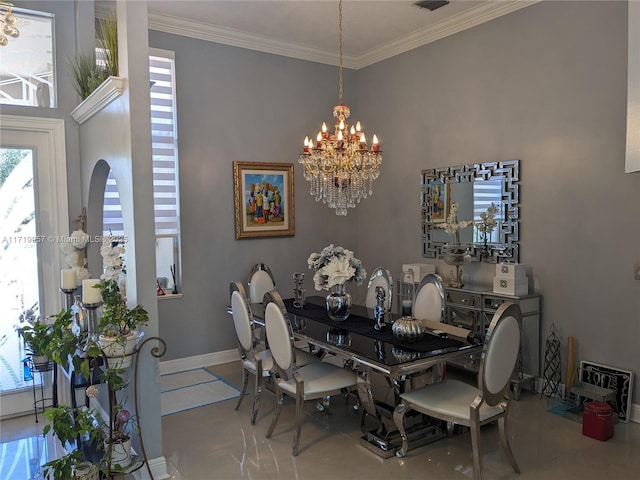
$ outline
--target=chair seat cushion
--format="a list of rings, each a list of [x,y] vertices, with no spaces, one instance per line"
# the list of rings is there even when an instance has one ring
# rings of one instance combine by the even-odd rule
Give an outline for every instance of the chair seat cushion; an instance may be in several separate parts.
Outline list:
[[[269,376],[270,371],[273,367],[273,361],[270,350],[262,350],[264,351],[255,352],[261,357],[262,363],[262,376]],[[243,361],[243,368],[255,374],[256,372],[256,363],[254,358],[247,357]]]
[[[304,399],[310,399],[317,398],[326,395],[327,392],[338,391],[341,389],[355,386],[357,382],[357,375],[352,371],[323,362],[316,362],[299,368],[297,372],[304,382]],[[283,381],[279,382],[278,386],[295,397],[296,391],[296,383],[294,378],[287,381]]]
[[[402,399],[416,406],[415,410],[422,411],[428,415],[431,411],[436,418],[444,415],[450,418],[456,423],[469,426],[470,420],[470,407],[474,400],[481,392],[476,387],[457,380],[448,380],[434,384],[401,394]],[[480,409],[480,421],[483,422],[490,418],[503,413],[501,405],[491,406],[483,403]]]

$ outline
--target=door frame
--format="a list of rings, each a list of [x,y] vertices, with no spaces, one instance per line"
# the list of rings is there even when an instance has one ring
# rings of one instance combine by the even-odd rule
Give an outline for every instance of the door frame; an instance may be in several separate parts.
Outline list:
[[[40,297],[41,305],[40,309],[41,316],[56,313],[62,308],[62,297],[59,289],[60,271],[62,267],[59,237],[69,235],[69,223],[67,189],[67,174],[64,120],[58,119],[10,115],[0,115],[0,142],[3,146],[11,148],[28,148],[34,151],[33,167],[36,199],[36,230],[44,241],[38,243]],[[25,392],[13,394],[4,394],[0,403],[0,417],[10,416],[23,413],[29,413],[32,401],[32,394],[28,391],[29,399],[25,404]]]

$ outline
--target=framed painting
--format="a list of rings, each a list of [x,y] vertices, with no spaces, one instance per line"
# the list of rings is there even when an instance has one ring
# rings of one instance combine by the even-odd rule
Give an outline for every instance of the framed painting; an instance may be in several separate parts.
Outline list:
[[[235,215],[235,225],[236,239],[284,236],[295,236],[293,163],[277,163],[233,161],[234,183]]]
[[[615,390],[616,394],[614,399],[607,402],[611,405],[613,414],[617,416],[620,421],[628,423],[630,420],[632,401],[633,381],[633,372],[628,370],[624,370],[609,366],[587,361],[580,361],[580,380],[583,382],[605,388]]]
[[[439,180],[433,180],[431,190],[431,202],[433,207],[432,214],[432,223],[436,224],[445,222],[449,211],[449,193],[450,185]]]

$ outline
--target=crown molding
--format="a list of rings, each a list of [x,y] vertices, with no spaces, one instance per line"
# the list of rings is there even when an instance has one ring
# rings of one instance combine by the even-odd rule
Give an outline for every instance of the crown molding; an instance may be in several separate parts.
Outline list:
[[[365,67],[449,36],[540,2],[541,0],[512,0],[497,2],[485,3],[469,9],[435,23],[428,28],[415,32],[375,49],[370,50],[357,58],[353,68],[358,69]]]
[[[307,45],[275,40],[267,37],[251,34],[226,27],[216,26],[197,21],[176,17],[167,17],[149,11],[148,16],[149,29],[182,36],[304,60],[337,66],[339,62],[338,52],[315,48]],[[344,68],[359,69],[432,42],[537,3],[542,0],[510,0],[505,1],[485,3],[445,19],[423,30],[416,32],[358,56],[343,55],[343,64]]]
[[[100,111],[117,98],[122,95],[124,88],[124,77],[118,77],[110,76],[71,112],[72,118],[79,124],[83,124],[93,116]]]

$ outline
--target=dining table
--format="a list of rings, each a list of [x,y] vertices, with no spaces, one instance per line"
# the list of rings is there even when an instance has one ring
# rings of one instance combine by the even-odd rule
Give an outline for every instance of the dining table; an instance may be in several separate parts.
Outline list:
[[[462,355],[473,355],[483,347],[468,330],[445,324],[435,320],[421,319],[425,332],[423,337],[414,341],[398,338],[393,331],[393,323],[401,316],[390,312],[385,313],[383,325],[377,329],[373,309],[353,304],[349,318],[339,321],[331,319],[327,313],[325,297],[309,296],[301,307],[295,306],[293,299],[285,299],[284,304],[296,341],[307,343],[312,351],[322,355],[330,354],[342,358],[344,367],[354,369],[358,375],[357,391],[361,413],[360,422],[362,431],[361,444],[383,458],[392,457],[401,445],[401,439],[393,421],[393,411],[402,394],[413,379],[435,366]],[[432,442],[446,436],[446,430],[440,423],[418,415],[407,430],[413,448]],[[372,376],[374,372],[382,375],[393,392],[393,405],[374,398],[371,385]],[[264,305],[253,302],[250,306],[255,324],[264,326]],[[366,419],[371,416],[378,420],[373,428],[368,428]]]

